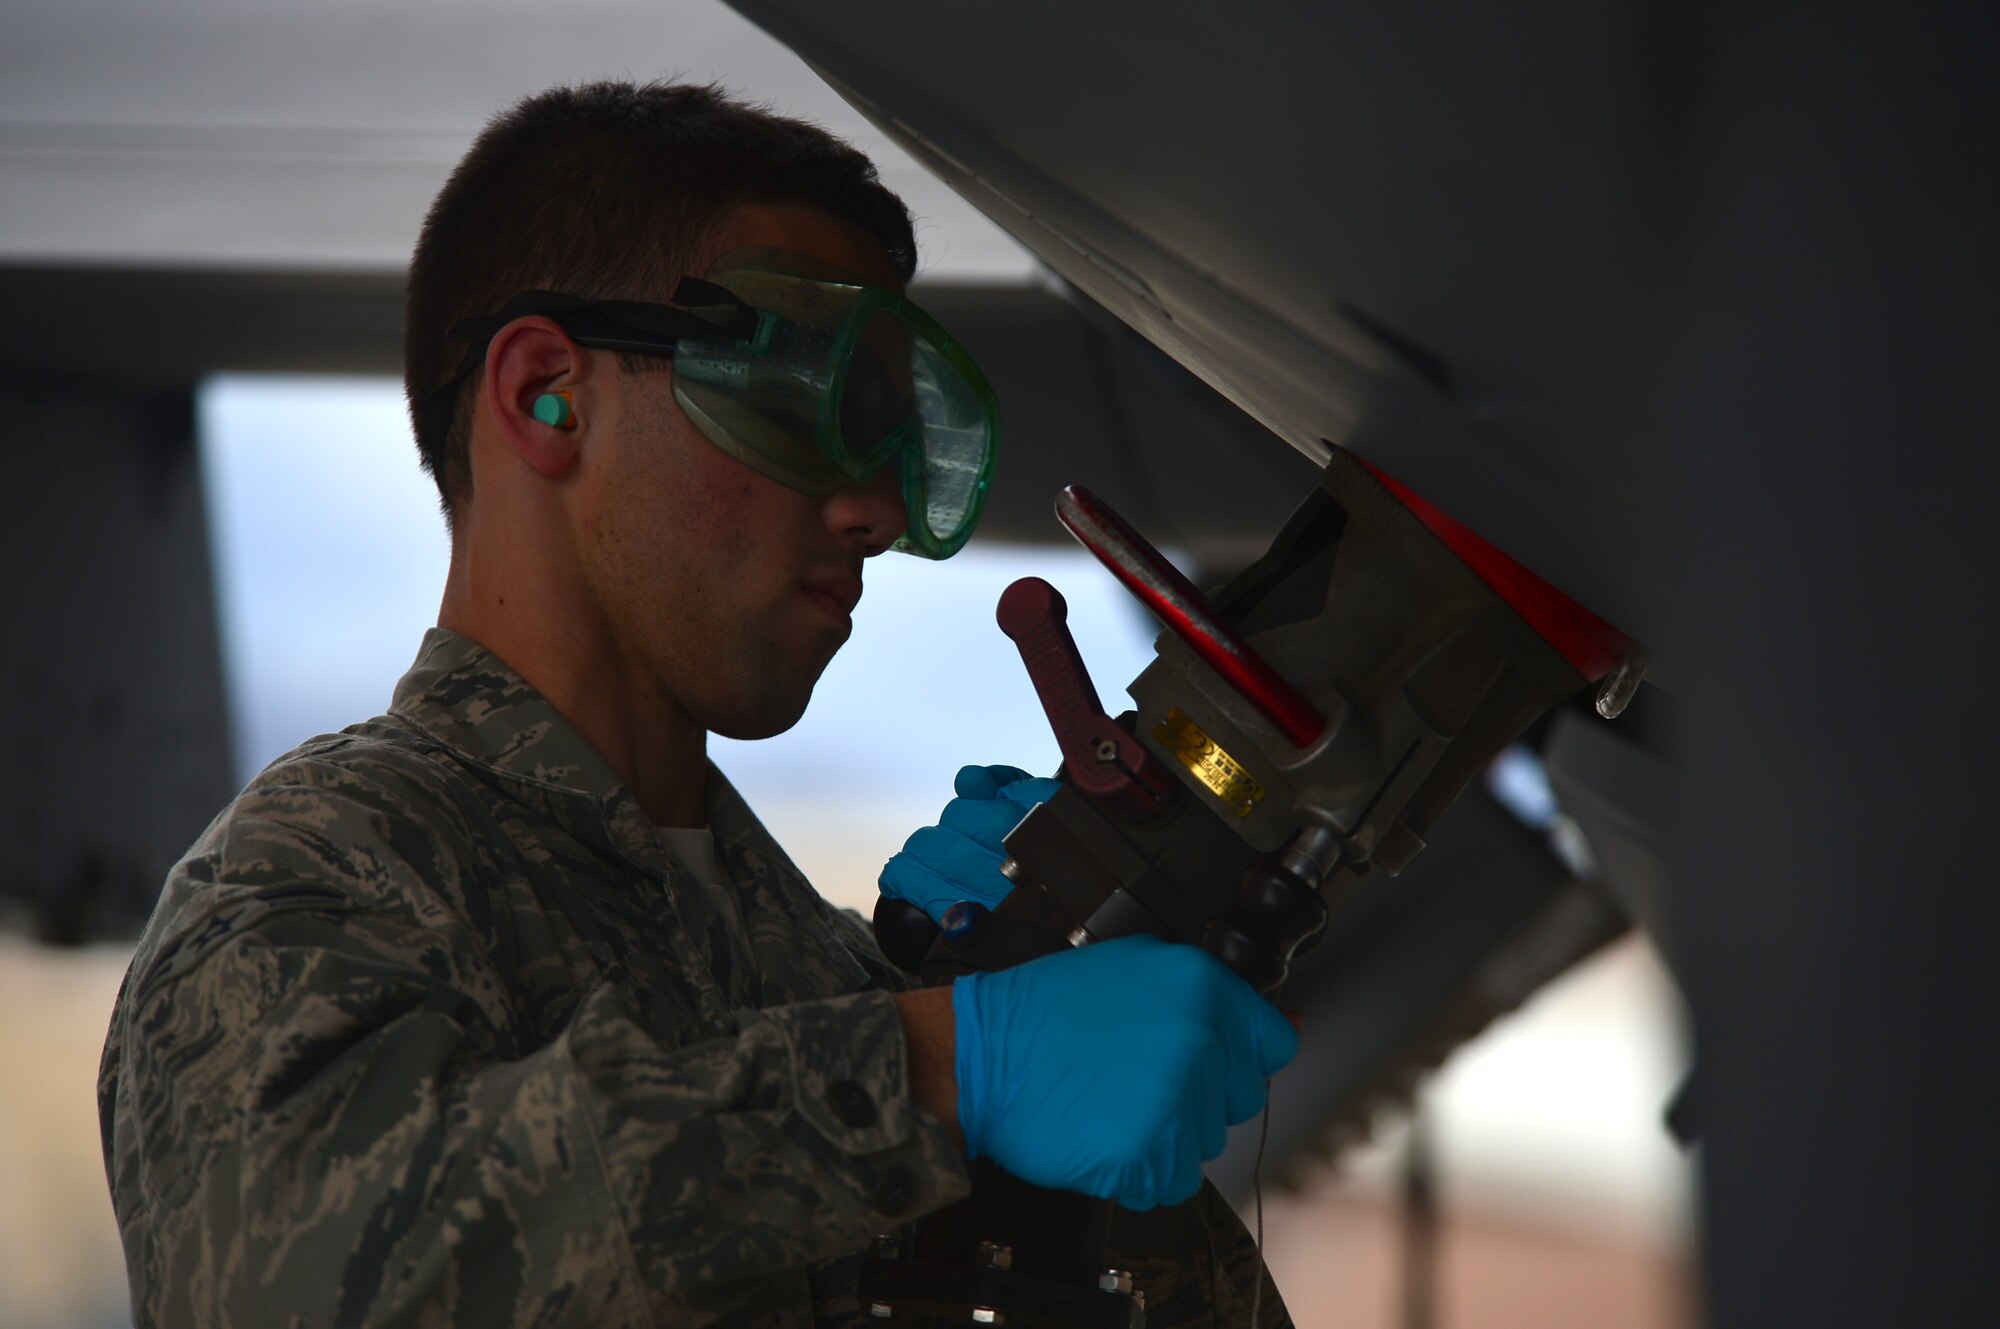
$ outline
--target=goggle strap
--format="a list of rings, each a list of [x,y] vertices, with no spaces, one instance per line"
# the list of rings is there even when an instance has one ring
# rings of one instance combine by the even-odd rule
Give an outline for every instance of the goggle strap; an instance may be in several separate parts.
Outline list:
[[[438,409],[483,360],[486,343],[512,320],[531,314],[547,314],[580,343],[602,349],[640,353],[670,352],[679,337],[724,337],[740,341],[754,341],[759,327],[758,313],[723,286],[686,275],[678,283],[671,299],[682,308],[635,301],[592,301],[559,292],[536,290],[521,292],[494,314],[459,319],[447,327],[448,340],[473,342],[451,377],[426,397],[426,409]]]
[[[757,313],[725,288],[696,278],[683,277],[672,297],[682,308],[637,301],[587,300],[556,292],[532,291],[520,293],[494,314],[457,320],[446,331],[450,340],[480,341],[489,339],[511,321],[530,314],[546,314],[574,336],[621,340],[641,349],[667,349],[682,336],[718,337],[751,340],[757,329]]]
[[[689,314],[707,324],[705,331],[711,335],[718,333],[738,341],[749,341],[755,338],[759,325],[759,313],[727,288],[700,278],[684,276],[677,285],[671,299]]]

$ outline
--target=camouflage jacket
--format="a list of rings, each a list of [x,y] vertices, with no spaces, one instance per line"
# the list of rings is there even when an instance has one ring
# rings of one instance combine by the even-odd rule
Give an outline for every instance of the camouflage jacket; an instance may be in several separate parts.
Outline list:
[[[267,768],[222,812],[172,872],[116,1002],[98,1092],[106,1162],[140,1326],[594,1325],[854,1323],[853,1256],[873,1235],[964,1195],[968,1183],[947,1131],[910,1099],[893,990],[902,985],[859,919],[823,902],[716,769],[708,769],[708,815],[734,903],[693,881],[601,758],[546,700],[476,642],[433,629],[385,716],[307,743]],[[1134,1271],[1156,1277],[1153,1322],[1242,1310],[1233,1292],[1256,1277],[1253,1251],[1211,1193],[1196,1204],[1228,1226],[1204,1251],[1160,1249]],[[1196,1266],[1204,1272],[1176,1297],[1167,1280]]]

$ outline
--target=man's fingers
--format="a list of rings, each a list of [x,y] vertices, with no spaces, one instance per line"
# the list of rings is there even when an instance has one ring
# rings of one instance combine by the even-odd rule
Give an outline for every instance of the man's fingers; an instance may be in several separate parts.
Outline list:
[[[1248,1058],[1230,1066],[1225,1080],[1223,1105],[1227,1125],[1235,1125],[1253,1118],[1263,1109],[1266,1099],[1267,1078],[1260,1074],[1254,1058]]]
[[[998,855],[1002,853],[1002,841],[1024,815],[1020,806],[1004,799],[978,800],[959,798],[949,803],[940,816],[938,826],[949,832],[955,832],[971,840],[983,850]]]
[[[1256,997],[1258,1050],[1261,1058],[1263,1078],[1268,1078],[1289,1063],[1297,1054],[1299,1046],[1299,1031],[1295,1018],[1286,1015],[1262,998]]]
[[[1243,1000],[1232,1012],[1232,1018],[1242,1020],[1228,1046],[1225,1108],[1230,1126],[1254,1118],[1263,1108],[1267,1094],[1266,1081],[1297,1055],[1298,1034],[1291,1019],[1244,985]]]
[[[1201,1162],[1210,1160],[1222,1154],[1227,1142],[1227,1126],[1225,1122],[1225,1104],[1217,1101],[1218,1096],[1212,1083],[1204,1082],[1198,1091],[1198,1096],[1194,1111],[1196,1130],[1195,1146]]]
[[[1157,1196],[1159,1204],[1171,1206],[1182,1203],[1191,1198],[1199,1191],[1203,1175],[1201,1170],[1202,1154],[1196,1147],[1196,1142],[1178,1135],[1171,1143],[1167,1174]],[[1215,1152],[1222,1152],[1219,1146]]]
[[[1017,818],[1034,805],[1052,800],[1061,787],[1061,783],[1053,778],[1024,776],[1003,786],[996,796],[1001,801],[1015,805]]]
[[[954,779],[954,792],[959,798],[978,799],[993,799],[1003,786],[1029,777],[1027,772],[1008,765],[967,765],[960,769]]]
[[[936,921],[941,922],[943,914],[957,901],[969,899],[990,905],[993,901],[989,895],[937,872],[914,853],[907,851],[891,859],[878,878],[878,887],[884,895],[907,901],[923,909]]]

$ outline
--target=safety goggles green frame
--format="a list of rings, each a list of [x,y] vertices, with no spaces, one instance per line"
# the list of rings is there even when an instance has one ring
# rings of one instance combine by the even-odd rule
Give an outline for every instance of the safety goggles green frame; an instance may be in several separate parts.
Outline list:
[[[891,291],[827,273],[808,259],[755,250],[755,261],[720,260],[708,278],[683,277],[668,304],[589,300],[549,291],[525,291],[494,314],[453,323],[447,336],[473,343],[459,374],[437,394],[446,410],[461,380],[483,363],[484,346],[506,323],[534,313],[551,318],[582,346],[673,358],[676,399],[700,432],[737,459],[786,486],[816,496],[868,480],[894,463],[909,521],[893,548],[932,559],[948,558],[964,545],[978,522],[998,457],[998,401],[972,358],[921,307]]]

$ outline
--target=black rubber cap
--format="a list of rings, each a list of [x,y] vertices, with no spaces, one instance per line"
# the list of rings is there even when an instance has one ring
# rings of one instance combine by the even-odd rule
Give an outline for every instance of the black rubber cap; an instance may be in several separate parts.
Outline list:
[[[886,896],[878,897],[873,917],[875,936],[883,954],[906,973],[917,974],[938,935],[938,928],[925,911],[905,901]]]

